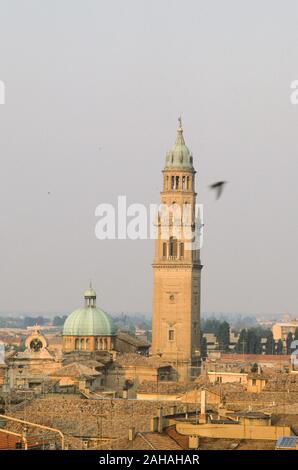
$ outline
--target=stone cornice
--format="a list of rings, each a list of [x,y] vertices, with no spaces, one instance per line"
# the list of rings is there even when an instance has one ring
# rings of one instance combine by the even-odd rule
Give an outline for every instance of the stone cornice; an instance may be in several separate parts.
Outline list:
[[[169,268],[174,269],[172,268],[192,269],[196,269],[201,270],[203,267],[203,265],[196,263],[185,263],[171,262],[173,263],[167,262],[158,262],[156,263],[152,263],[152,267],[155,268]]]

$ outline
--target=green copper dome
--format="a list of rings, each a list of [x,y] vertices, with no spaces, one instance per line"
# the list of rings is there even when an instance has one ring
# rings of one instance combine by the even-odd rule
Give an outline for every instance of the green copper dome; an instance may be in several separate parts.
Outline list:
[[[182,125],[181,118],[179,118],[179,126],[177,130],[177,136],[175,144],[167,154],[166,157],[165,169],[191,170],[193,170],[193,158],[191,153],[185,143],[183,135],[183,130]]]
[[[63,336],[112,336],[116,334],[116,329],[112,319],[109,316],[109,315],[99,308],[96,307],[96,292],[91,288],[84,292],[85,304],[85,308],[75,309],[67,318],[64,324],[63,332]]]

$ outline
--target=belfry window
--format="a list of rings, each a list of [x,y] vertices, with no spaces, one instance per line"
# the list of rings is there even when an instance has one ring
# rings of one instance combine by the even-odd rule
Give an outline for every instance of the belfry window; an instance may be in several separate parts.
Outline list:
[[[187,178],[186,189],[189,190],[189,176],[187,176]]]
[[[185,190],[185,186],[186,178],[184,175],[182,178],[182,190]]]
[[[179,188],[179,176],[176,176],[176,182],[175,189],[178,190]]]
[[[175,188],[175,178],[173,175],[171,178],[171,189],[174,190]]]
[[[176,258],[177,256],[177,239],[176,239],[172,237],[170,239],[169,249],[169,253],[170,257]]]
[[[180,258],[183,258],[184,256],[184,243],[180,243]]]
[[[167,244],[165,241],[163,244],[163,257],[165,258],[167,255]]]

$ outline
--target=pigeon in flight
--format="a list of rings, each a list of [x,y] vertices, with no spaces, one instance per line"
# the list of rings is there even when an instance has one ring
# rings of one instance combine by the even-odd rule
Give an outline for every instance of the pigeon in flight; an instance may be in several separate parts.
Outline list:
[[[228,182],[224,181],[219,181],[209,186],[211,190],[215,190],[216,192],[216,199],[219,199],[223,191],[224,185]]]

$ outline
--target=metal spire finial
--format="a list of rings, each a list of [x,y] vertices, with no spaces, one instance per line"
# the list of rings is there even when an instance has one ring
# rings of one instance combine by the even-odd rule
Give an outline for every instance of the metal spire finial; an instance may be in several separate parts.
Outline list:
[[[183,134],[182,121],[181,114],[178,119],[178,123],[179,123],[178,127],[177,132],[176,144],[181,145],[185,145]]]
[[[181,114],[178,118],[179,125],[179,129],[183,130],[182,129],[182,119]]]

